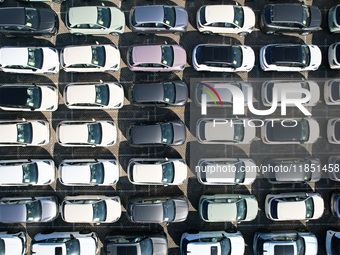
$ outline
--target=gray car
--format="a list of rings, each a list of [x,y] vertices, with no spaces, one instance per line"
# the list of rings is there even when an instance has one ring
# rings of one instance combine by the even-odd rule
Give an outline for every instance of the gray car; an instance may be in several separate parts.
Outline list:
[[[170,197],[148,198],[149,197],[141,198],[135,198],[130,200],[127,205],[126,210],[126,214],[129,220],[130,221],[136,223],[160,223],[167,222],[165,223],[176,222],[181,222],[186,220],[189,211],[189,207],[187,199],[183,196],[179,197]]]
[[[168,255],[168,243],[166,235],[162,234],[137,235],[136,235],[117,236],[107,237],[104,241],[104,254],[117,255],[127,254],[142,255]]]
[[[172,121],[166,122],[152,124],[136,125],[131,126],[128,131],[127,138],[131,144],[135,146],[166,145],[181,145],[185,142],[186,138],[186,132],[184,123],[180,121]]]
[[[184,105],[187,101],[188,97],[188,90],[187,86],[184,82],[180,81],[173,81],[175,82],[151,83],[143,83],[135,84],[131,91],[130,95],[130,99],[131,103],[137,106],[180,106]]]
[[[271,183],[280,183],[305,182],[303,183],[312,182],[316,182],[320,180],[321,176],[321,163],[319,159],[315,158],[275,158],[268,160],[265,164],[268,170],[265,174],[267,179]]]
[[[59,208],[58,205],[57,197],[53,196],[47,196],[43,197],[5,197],[0,200],[0,222],[5,223],[21,223],[44,222],[49,222],[54,220],[58,215]]]
[[[333,181],[340,181],[340,170],[339,172],[340,166],[340,156],[330,156],[328,159],[328,177]]]
[[[129,17],[130,25],[132,31],[142,34],[149,33],[173,33],[179,35],[186,31],[188,23],[188,15],[186,11],[183,7],[175,6],[161,6],[149,5],[147,6],[137,6],[131,9]]]

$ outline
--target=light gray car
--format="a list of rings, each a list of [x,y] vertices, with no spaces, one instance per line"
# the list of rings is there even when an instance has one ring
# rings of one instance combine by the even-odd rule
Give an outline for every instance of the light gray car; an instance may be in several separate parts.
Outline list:
[[[146,6],[137,6],[132,8],[129,16],[130,26],[133,32],[136,32],[141,34],[150,33],[173,33],[179,35],[186,31],[187,26],[188,22],[188,15],[186,11],[183,7],[175,6],[148,5]]]
[[[327,129],[327,134],[328,142],[334,144],[340,144],[340,119],[338,118],[333,118],[328,120]]]

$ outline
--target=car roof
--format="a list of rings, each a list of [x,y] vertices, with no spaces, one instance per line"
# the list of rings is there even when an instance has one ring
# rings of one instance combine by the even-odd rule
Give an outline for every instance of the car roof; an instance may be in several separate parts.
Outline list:
[[[28,48],[26,47],[4,47],[0,49],[0,57],[1,65],[4,67],[10,65],[22,65],[27,66],[28,60]]]
[[[152,102],[156,101],[159,102],[163,102],[164,92],[163,84],[161,83],[148,83],[150,84],[144,83],[146,84],[136,84],[133,88],[133,99],[137,102]]]
[[[292,22],[301,23],[302,25],[303,19],[303,5],[297,4],[275,4],[277,5],[272,5],[272,14],[271,18],[272,22]]]
[[[148,221],[152,222],[157,221],[163,221],[163,204],[161,203],[157,203],[153,204],[135,204],[132,210],[133,218],[134,220],[139,221]]]
[[[270,121],[266,126],[267,130],[266,134],[268,139],[272,141],[286,141],[297,140],[297,141],[301,140],[302,134],[302,122],[306,122],[309,126],[308,122],[305,120],[300,120],[302,121],[297,121],[297,122],[296,126],[291,126],[288,128],[282,125],[281,122],[277,121],[272,124]]]
[[[0,142],[17,142],[17,125],[14,123],[0,123]]]
[[[274,254],[277,255],[294,255],[295,253],[294,245],[290,244],[292,245],[279,245],[275,244],[274,250]]]
[[[3,184],[7,183],[5,184],[22,183],[23,181],[23,170],[22,165],[13,165],[7,166],[9,165],[3,165],[5,166],[0,166],[0,183]]]
[[[162,182],[163,173],[162,168],[162,164],[140,164],[137,162],[133,167],[133,180],[139,182],[150,182],[157,183]]]
[[[216,202],[210,202],[207,209],[208,211],[208,220],[223,220],[221,221],[228,219],[232,220],[236,219],[237,215],[237,210],[236,203],[228,203],[222,202],[224,203]]]
[[[64,206],[63,211],[64,217],[66,221],[75,222],[79,222],[83,221],[92,222],[93,218],[93,205],[91,204],[79,204],[65,203]]]
[[[0,8],[0,24],[3,25],[24,25],[25,23],[25,8],[23,7],[18,7],[14,8]]]
[[[161,128],[160,125],[154,124],[156,125],[137,125],[132,127],[130,133],[133,143],[137,144],[150,143],[160,143],[162,138]]]
[[[187,248],[186,250],[187,254],[205,254],[209,255],[214,254],[221,254],[221,247],[220,243],[216,242],[193,242],[187,244]],[[217,253],[211,253],[211,252],[213,248],[216,248]]]
[[[69,47],[65,47],[63,51],[63,61],[66,66],[72,65],[75,64],[91,64],[92,58],[92,46],[73,46]]]
[[[202,63],[232,63],[233,59],[232,47],[231,45],[221,46],[213,46],[209,45],[211,46],[201,46],[201,50],[200,61]]]
[[[68,14],[68,20],[71,25],[84,24],[96,24],[98,15],[97,12],[97,6],[81,6],[79,7],[73,7],[69,9]]]
[[[217,125],[212,121],[208,121],[210,122],[202,122],[203,125],[201,126],[204,136],[205,140],[212,141],[222,141],[220,140],[227,141],[233,141],[234,139],[234,127],[229,123],[225,123]]]
[[[154,6],[148,5],[150,6],[137,6],[135,10],[135,19],[136,23],[152,23],[154,22],[163,23],[164,15],[164,7],[162,6]]]
[[[162,54],[161,49],[161,45],[143,45],[141,46],[133,46],[132,58],[135,65],[146,63],[161,63]]]
[[[120,254],[137,255],[138,253],[139,248],[138,250],[138,248],[139,244],[124,244],[124,246],[120,245],[117,248],[117,252],[112,254]]]
[[[90,166],[86,164],[87,165],[66,165],[62,166],[61,175],[62,181],[66,183],[89,183],[91,179],[91,175]]]
[[[209,5],[205,7],[205,18],[207,22],[208,23],[223,22],[230,23],[234,23],[234,6],[232,5]]]
[[[87,85],[72,85],[74,86],[69,86],[68,85],[66,94],[67,96],[67,102],[72,105],[72,104],[91,103],[95,103],[96,101],[96,89],[95,85],[91,86]]]
[[[284,62],[302,63],[302,45],[274,45],[272,46],[271,47],[271,58],[273,63]]]
[[[25,222],[26,220],[26,205],[24,204],[4,204],[0,205],[0,221],[3,222]]]
[[[24,86],[20,87],[1,87],[0,85],[0,105],[26,105],[28,96],[27,91],[28,87]]]
[[[280,200],[281,201],[277,204],[278,208],[277,207],[278,217],[280,219],[302,219],[306,218],[306,204],[304,200],[298,201],[293,201],[289,202]]]
[[[89,136],[88,129],[87,125],[91,123],[87,123],[83,122],[85,123],[70,124],[66,123],[61,123],[63,124],[58,127],[60,128],[59,133],[59,139],[61,142],[72,143],[87,143],[88,137]]]

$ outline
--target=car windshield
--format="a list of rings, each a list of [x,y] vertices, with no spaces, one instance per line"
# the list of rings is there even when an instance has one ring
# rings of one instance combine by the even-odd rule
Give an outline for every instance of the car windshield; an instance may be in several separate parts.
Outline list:
[[[307,141],[309,137],[309,126],[307,121],[305,120],[304,120],[300,122],[301,124],[301,141]]]
[[[175,218],[175,205],[173,201],[171,200],[167,200],[167,201],[163,203],[163,218],[164,222],[170,222],[174,220]]]
[[[207,21],[206,20],[206,7],[202,7],[200,14],[200,21],[202,25],[206,25]]]
[[[96,85],[95,88],[96,92],[96,96],[95,103],[101,105],[107,106],[109,102],[109,89],[108,85]]]
[[[308,46],[304,45],[302,45],[302,62],[304,66],[309,66],[310,64],[310,51]]]
[[[152,255],[153,253],[153,246],[152,242],[150,238],[148,238],[143,240],[138,244],[140,245],[141,255]]]
[[[167,83],[163,83],[164,95],[164,96],[163,100],[167,103],[174,103],[175,101],[175,85],[171,82],[165,82]]]
[[[306,27],[310,25],[310,14],[309,7],[305,6],[303,6],[302,24]]]
[[[234,6],[234,24],[238,26],[239,27],[243,27],[244,19],[244,15],[243,8],[238,6]]]
[[[240,47],[238,46],[232,46],[231,49],[231,53],[230,53],[232,57],[232,62],[230,64],[232,67],[237,68],[241,66],[242,64],[242,51]]]
[[[160,126],[161,128],[162,138],[161,142],[167,144],[171,144],[173,139],[173,129],[171,124],[169,123],[165,123],[167,124],[161,124]]]
[[[305,253],[305,244],[304,239],[300,237],[300,239],[299,237],[296,241],[297,251],[297,255],[304,255]]]
[[[172,183],[174,179],[174,164],[171,162],[163,164],[162,165],[162,174],[163,172],[162,181],[164,183]]]
[[[38,171],[37,164],[35,163],[28,163],[30,164],[26,164],[22,165],[23,174],[23,178],[22,182],[26,184],[36,184],[38,179]]]
[[[20,143],[28,143],[28,144],[32,142],[32,127],[31,123],[20,123],[16,125],[17,127],[17,142]]]
[[[224,254],[229,255],[231,252],[231,243],[229,239],[228,238],[224,238],[220,243],[221,247],[221,254]]]
[[[42,98],[41,93],[41,89],[38,87],[34,87],[32,88],[28,88],[27,91],[27,97],[26,106],[30,107],[31,108],[36,109],[40,107],[41,105],[41,100]]]
[[[104,67],[105,63],[105,50],[104,46],[91,46],[92,52],[92,58],[91,62],[92,64],[97,66]]]
[[[174,27],[175,25],[176,19],[175,8],[173,7],[165,6],[163,7],[164,11],[164,18],[163,22],[169,26]]]
[[[102,129],[100,124],[99,123],[95,123],[93,124],[89,124],[87,125],[88,129],[88,143],[93,144],[99,144],[101,143],[102,135]]]
[[[28,60],[27,65],[36,69],[41,69],[43,64],[43,52],[41,48],[28,48]]]
[[[162,64],[166,65],[167,66],[172,66],[173,64],[174,56],[173,52],[173,48],[170,46],[161,46],[162,54],[162,61],[161,59]]]
[[[245,180],[245,172],[243,168],[244,167],[244,163],[242,162],[238,162],[233,165],[235,168],[235,183],[243,183]]]
[[[73,238],[73,239],[70,240],[65,243],[66,249],[66,255],[80,255],[80,244],[78,239]]]
[[[41,202],[36,200],[35,201],[31,201],[26,203],[26,218],[27,222],[37,222],[41,220],[42,210]]]
[[[246,200],[244,199],[239,200],[236,204],[237,210],[237,220],[244,220],[246,217],[247,209],[246,204]]]
[[[242,141],[244,136],[244,129],[243,124],[239,123],[236,123],[235,121],[234,130],[234,141]]]
[[[25,27],[28,28],[33,29],[37,29],[39,26],[39,14],[37,10],[32,8],[25,8]]]
[[[307,198],[305,201],[306,209],[306,219],[312,218],[314,213],[314,207],[313,198],[309,197],[311,198]]]
[[[101,202],[93,203],[93,221],[96,222],[101,222],[105,221],[106,217],[107,210],[106,209],[106,202],[104,201],[99,201]]]
[[[94,164],[91,164],[90,167],[90,172],[91,176],[90,178],[90,182],[94,184],[102,184],[104,180],[104,167],[103,163],[98,163]]]
[[[111,19],[111,13],[109,8],[105,7],[97,7],[98,16],[97,19],[97,24],[103,27],[109,28],[110,27]]]

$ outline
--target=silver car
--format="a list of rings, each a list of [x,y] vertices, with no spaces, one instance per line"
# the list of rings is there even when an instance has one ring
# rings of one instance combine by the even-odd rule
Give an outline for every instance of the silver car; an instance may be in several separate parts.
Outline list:
[[[333,118],[328,120],[327,129],[327,134],[328,142],[334,144],[340,144],[340,119],[338,118]]]
[[[330,156],[328,159],[328,176],[331,180],[336,181],[340,181],[340,156]]]
[[[324,89],[324,99],[326,104],[329,105],[340,105],[340,79],[332,79],[334,80],[329,80],[325,82]]]

